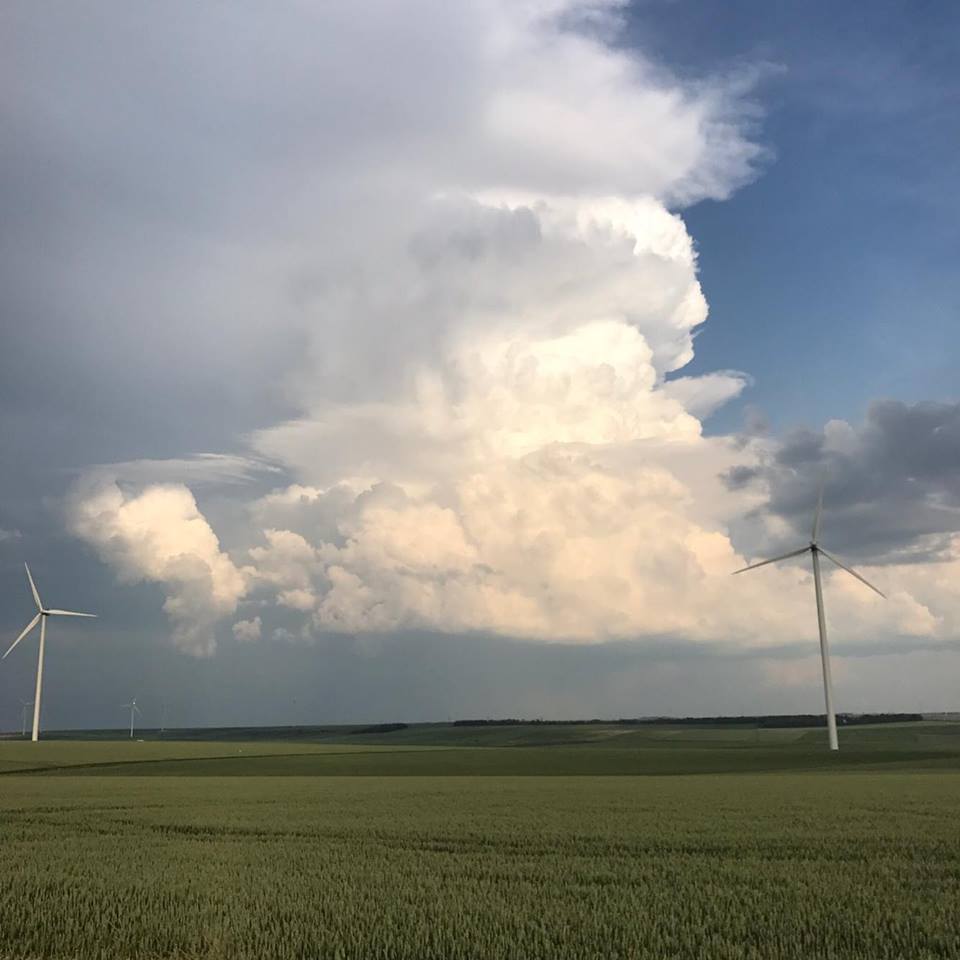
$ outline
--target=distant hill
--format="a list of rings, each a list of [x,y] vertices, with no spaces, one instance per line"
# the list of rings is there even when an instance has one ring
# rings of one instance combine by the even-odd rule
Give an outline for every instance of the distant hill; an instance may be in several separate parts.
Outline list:
[[[642,717],[638,718],[563,720],[504,718],[463,719],[445,723],[415,723],[395,722],[375,724],[207,727],[181,728],[137,728],[135,739],[153,741],[243,742],[368,743],[436,745],[457,744],[463,745],[562,744],[594,742],[645,730],[688,729],[741,731],[824,728],[824,715],[796,715],[723,716],[705,717]],[[941,714],[934,717],[917,713],[886,713],[854,714],[838,714],[838,724],[844,728],[873,725],[913,723],[926,720],[948,721],[957,715]],[[128,730],[114,728],[91,730],[50,730],[42,732],[45,740],[95,741],[128,739]],[[0,734],[1,740],[22,740],[20,731]]]
[[[591,719],[587,720],[555,720],[510,718],[500,719],[470,719],[453,721],[453,727],[521,726],[536,725],[572,726],[585,725],[605,725],[718,726],[754,726],[765,728],[821,727],[826,725],[825,715],[796,715],[722,716],[704,717],[651,717],[610,720]],[[924,721],[924,715],[917,713],[880,713],[862,714],[842,713],[837,715],[838,724],[845,725],[915,722]]]

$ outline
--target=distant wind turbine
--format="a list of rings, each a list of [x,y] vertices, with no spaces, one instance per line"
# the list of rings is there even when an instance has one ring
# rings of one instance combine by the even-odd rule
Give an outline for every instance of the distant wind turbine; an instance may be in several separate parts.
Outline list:
[[[26,726],[27,708],[33,705],[33,701],[27,701],[21,700],[21,735],[24,739],[26,735]]]
[[[830,751],[838,751],[838,742],[836,720],[833,703],[833,693],[830,660],[821,581],[820,558],[821,553],[839,568],[850,574],[882,597],[886,598],[882,592],[853,569],[847,566],[823,548],[818,542],[823,502],[823,487],[821,487],[813,523],[810,543],[804,547],[770,559],[755,563],[734,572],[737,574],[769,564],[810,553],[812,560],[819,633]]]
[[[51,616],[62,616],[95,617],[96,615],[57,609],[48,609],[43,607],[37,588],[27,565],[25,564],[26,571],[33,597],[39,611],[0,659],[5,659],[10,653],[30,632],[40,622],[40,633],[39,652],[37,669],[32,732],[32,741],[37,741],[39,737],[39,728],[41,705],[42,679],[44,659],[46,619]]]
[[[131,702],[123,705],[122,706],[130,709],[130,738],[134,738],[134,729],[135,715],[142,715],[140,710],[137,706],[135,697]]]

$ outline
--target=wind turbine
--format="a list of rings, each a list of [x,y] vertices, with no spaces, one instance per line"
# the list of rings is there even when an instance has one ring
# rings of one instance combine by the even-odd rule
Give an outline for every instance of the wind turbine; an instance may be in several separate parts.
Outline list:
[[[24,739],[26,735],[26,724],[27,708],[33,705],[33,701],[25,701],[21,700],[21,735]]]
[[[135,714],[143,716],[136,703],[135,697],[130,703],[122,705],[125,708],[130,708],[130,738],[134,738],[134,722]]]
[[[821,486],[809,544],[801,548],[773,558],[749,565],[733,573],[738,574],[769,564],[810,553],[812,559],[824,687],[826,711],[830,751],[838,751],[838,742],[836,720],[833,703],[833,693],[828,641],[822,592],[820,560],[821,554],[838,567],[851,575],[885,599],[885,595],[856,571],[847,566],[819,545],[819,537],[823,500],[823,487]]]
[[[57,609],[50,609],[44,608],[27,564],[25,563],[26,571],[33,597],[39,611],[0,659],[5,659],[10,653],[31,631],[40,622],[40,640],[35,692],[32,734],[32,741],[38,741],[41,704],[42,678],[44,659],[46,622],[48,617],[57,616],[97,617],[96,615]]]

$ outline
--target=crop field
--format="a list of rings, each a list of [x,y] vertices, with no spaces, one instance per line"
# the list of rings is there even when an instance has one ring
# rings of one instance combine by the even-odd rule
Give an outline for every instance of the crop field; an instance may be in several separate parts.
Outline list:
[[[839,758],[822,750],[823,730],[735,731],[662,729],[576,739],[576,730],[556,729],[554,744],[526,741],[524,730],[490,732],[492,746],[466,746],[449,731],[396,743],[0,743],[0,956],[14,958],[410,958],[765,958],[960,958],[960,729],[947,723],[846,730]]]

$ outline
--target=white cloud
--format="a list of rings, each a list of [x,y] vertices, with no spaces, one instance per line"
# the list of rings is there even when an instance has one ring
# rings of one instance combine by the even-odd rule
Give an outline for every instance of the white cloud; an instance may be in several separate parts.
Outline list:
[[[697,450],[677,450],[677,442],[615,446],[554,445],[518,458],[502,458],[426,492],[381,483],[358,497],[339,522],[340,546],[325,541],[317,545],[315,631],[382,632],[415,628],[455,633],[475,631],[550,641],[598,642],[609,639],[654,640],[677,637],[731,649],[790,647],[816,638],[812,585],[808,569],[793,564],[731,579],[730,573],[744,563],[726,534],[730,509],[743,509],[742,501],[724,502],[720,489],[708,503],[694,504],[694,490],[721,486],[715,477],[690,476],[683,453],[718,468],[737,454],[721,441],[678,441]],[[828,611],[836,639],[845,644],[870,644],[890,635],[935,644],[956,634],[944,624],[945,595],[936,596],[937,615],[922,603],[921,580],[911,577],[884,602],[841,572],[826,571]],[[868,575],[886,589],[910,570],[867,570]]]
[[[167,596],[163,607],[173,626],[173,642],[183,650],[198,655],[211,655],[216,648],[215,629],[218,620],[233,613],[246,590],[246,577],[221,550],[218,539],[198,508],[192,493],[183,485],[153,485],[136,494],[125,493],[116,483],[99,478],[76,487],[68,504],[67,522],[71,532],[93,546],[101,558],[113,568],[121,580],[128,582],[148,581],[161,584]]]
[[[765,450],[702,437],[701,420],[744,388],[744,374],[674,377],[692,359],[695,329],[708,318],[693,243],[672,204],[726,195],[747,177],[758,152],[746,137],[751,113],[739,86],[716,82],[690,86],[611,41],[617,4],[477,2],[426,6],[418,17],[391,7],[305,8],[310,40],[284,34],[282,73],[303,83],[257,81],[253,127],[270,126],[279,162],[257,162],[232,184],[262,216],[246,243],[217,254],[229,297],[205,283],[203,303],[237,305],[249,277],[273,339],[291,338],[302,348],[299,364],[281,386],[300,415],[252,434],[255,454],[284,467],[294,481],[247,506],[247,530],[230,530],[236,560],[228,558],[185,487],[149,485],[157,479],[245,478],[262,461],[243,458],[124,464],[124,477],[143,491],[126,497],[115,484],[76,498],[73,527],[124,575],[162,582],[180,646],[208,652],[214,624],[249,593],[284,609],[272,636],[309,636],[311,631],[389,632],[410,628],[589,643],[679,637],[726,647],[778,648],[814,633],[809,575],[794,566],[730,580],[743,560],[730,541],[729,528],[763,499],[755,490],[728,491],[719,474],[761,460]],[[831,620],[850,643],[892,632],[937,641],[952,622],[942,599],[908,576],[887,605],[831,574],[828,585]],[[337,98],[309,92],[339,63]],[[365,46],[364,71],[343,59],[359,42]],[[563,29],[557,24],[592,12],[589,29]],[[257,14],[244,13],[243,28],[266,27]],[[828,430],[836,445],[850,442],[836,424]],[[211,330],[183,339],[202,348]],[[251,92],[240,76],[238,96],[245,105]],[[264,290],[285,290],[274,308]],[[779,520],[762,521],[767,538]]]
[[[394,328],[426,328],[432,339],[411,357],[394,356],[395,374],[359,398],[339,402],[328,394],[329,379],[320,374],[297,390],[308,414],[298,420],[262,431],[252,439],[258,450],[292,468],[303,481],[322,486],[365,479],[408,479],[425,471],[431,476],[463,470],[463,459],[527,452],[550,442],[610,443],[659,436],[699,435],[700,423],[683,405],[686,399],[700,412],[739,392],[744,378],[726,373],[664,386],[663,376],[690,361],[693,330],[706,319],[707,308],[697,280],[692,245],[681,221],[649,198],[637,203],[567,199],[518,208],[490,207],[475,201],[437,201],[411,241],[395,253],[395,269],[379,279],[361,275],[349,292],[343,280],[325,312],[339,310],[343,324],[362,330],[379,303],[392,304]]]
[[[295,597],[303,599],[321,566],[317,551],[302,535],[286,530],[267,529],[262,533],[268,545],[261,547],[254,547],[249,550],[249,555],[254,565],[249,571],[256,580],[273,585],[295,601],[287,605],[303,608],[303,603],[297,603]]]
[[[243,620],[235,622],[232,627],[232,631],[234,638],[240,642],[246,643],[260,640],[262,632],[262,622],[260,617],[257,616],[249,620]]]
[[[251,515],[291,529],[265,531],[268,547],[253,547],[249,556],[260,582],[276,584],[279,604],[311,611],[315,629],[386,632],[400,628],[490,632],[537,639],[586,641],[684,634],[727,641],[744,617],[708,614],[710,596],[724,597],[725,577],[738,561],[725,535],[723,510],[696,505],[693,494],[729,509],[731,499],[716,476],[733,461],[730,445],[702,439],[698,414],[740,391],[744,378],[729,374],[667,382],[664,377],[692,356],[692,330],[707,318],[690,240],[681,221],[654,201],[579,200],[544,198],[522,208],[444,201],[434,207],[429,225],[418,232],[405,269],[382,283],[376,297],[403,305],[411,291],[448,311],[431,353],[409,364],[407,382],[382,401],[318,401],[301,419],[257,433],[257,450],[285,464],[302,482],[255,504]],[[350,302],[365,304],[368,287]]]
[[[301,611],[309,611],[316,605],[317,599],[316,595],[310,589],[295,589],[281,591],[277,596],[277,602],[281,606]]]
[[[20,4],[10,9],[6,65],[18,84],[0,89],[4,134],[17,149],[2,152],[10,241],[0,262],[5,329],[4,374],[11,390],[38,363],[75,403],[16,420],[25,436],[52,439],[61,463],[175,450],[170,461],[134,460],[106,470],[105,488],[85,486],[72,505],[71,524],[123,578],[153,581],[166,593],[176,640],[184,650],[210,652],[216,629],[296,642],[328,629],[377,629],[385,639],[400,625],[596,643],[619,635],[641,644],[669,634],[716,647],[817,649],[809,572],[798,566],[729,578],[742,556],[809,529],[809,498],[791,486],[769,512],[764,489],[720,487],[716,475],[763,455],[701,436],[700,421],[744,386],[739,373],[680,378],[708,309],[696,278],[696,251],[677,210],[703,196],[723,198],[752,175],[758,156],[745,77],[684,81],[653,63],[616,32],[617,4],[568,0],[428,0],[322,4],[112,5],[108,22],[77,5]],[[869,490],[873,513],[828,497],[828,547],[861,546],[855,556],[943,560],[864,571],[892,596],[886,604],[840,573],[828,573],[827,606],[836,649],[956,640],[960,626],[954,484],[923,483],[922,468],[949,479],[957,474],[930,454],[957,449],[952,421],[938,414],[881,431],[889,444],[837,422],[823,431],[826,453],[862,468],[839,476],[839,491]],[[257,429],[252,444],[284,463],[292,483],[247,505],[266,479],[260,459],[188,457],[196,449],[233,449],[241,432]],[[740,708],[761,667],[737,660],[692,697]],[[617,677],[627,705],[641,688],[689,685],[687,665],[663,664]],[[878,498],[876,481],[901,464],[903,496]],[[559,708],[589,710],[580,673]],[[794,459],[792,472],[805,484],[822,464]],[[238,597],[261,617],[235,622]],[[950,674],[931,653],[926,680]],[[815,658],[795,682],[817,684]],[[877,657],[869,669],[907,674]],[[864,657],[849,672],[865,688]],[[204,516],[180,483],[202,496]]]
[[[456,5],[427,1],[412,11],[389,3],[295,8],[289,19],[248,7],[225,16],[212,7],[205,26],[222,40],[215,51],[187,44],[175,18],[152,32],[127,24],[155,52],[157,82],[138,92],[146,111],[170,99],[189,106],[177,157],[174,198],[194,219],[226,231],[210,257],[164,258],[174,317],[155,326],[176,345],[177,369],[208,366],[279,341],[297,344],[298,362],[277,387],[299,415],[252,434],[254,452],[285,467],[293,482],[248,506],[249,530],[230,530],[235,559],[227,556],[188,489],[169,481],[249,476],[248,459],[126,464],[123,478],[136,492],[103,482],[73,498],[70,525],[125,577],[162,583],[180,646],[209,653],[217,620],[233,615],[240,597],[270,598],[309,630],[390,631],[406,627],[588,642],[684,635],[703,642],[770,646],[789,642],[809,610],[807,583],[795,569],[733,582],[726,575],[740,560],[727,535],[731,519],[756,502],[755,493],[728,491],[716,478],[747,455],[702,434],[701,419],[743,389],[743,374],[668,379],[692,359],[694,332],[708,317],[692,241],[674,207],[705,197],[723,198],[751,176],[760,151],[749,139],[753,111],[741,80],[686,83],[616,41],[618,3],[476,0]],[[118,89],[96,69],[79,75],[102,124],[112,122]],[[134,127],[128,147],[109,160],[136,170],[155,142]],[[268,36],[261,70],[237,69],[250,36]],[[906,604],[904,629],[932,631],[932,621]],[[207,84],[184,83],[201,65]],[[848,600],[850,609],[870,611],[869,601]]]

